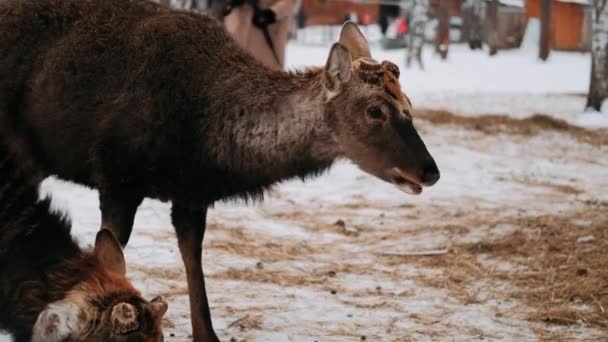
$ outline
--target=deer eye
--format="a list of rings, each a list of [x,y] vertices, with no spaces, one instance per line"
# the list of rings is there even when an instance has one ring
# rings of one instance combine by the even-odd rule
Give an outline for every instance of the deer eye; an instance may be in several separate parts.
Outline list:
[[[370,118],[375,119],[380,119],[383,117],[383,113],[382,110],[378,107],[374,106],[367,108],[367,114]]]

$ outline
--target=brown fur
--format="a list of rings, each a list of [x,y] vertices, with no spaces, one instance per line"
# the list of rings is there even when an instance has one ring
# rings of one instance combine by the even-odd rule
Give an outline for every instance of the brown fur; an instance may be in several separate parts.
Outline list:
[[[0,4],[0,132],[24,160],[38,168],[41,178],[52,175],[97,188],[100,193],[102,225],[112,230],[124,246],[128,241],[137,208],[145,196],[172,201],[172,217],[188,278],[195,340],[217,340],[212,328],[202,273],[201,244],[204,236],[206,209],[216,201],[234,198],[261,199],[264,190],[285,179],[315,175],[326,169],[338,158],[349,158],[369,173],[399,185],[433,185],[439,177],[438,169],[408,117],[403,103],[395,100],[395,88],[367,84],[358,78],[351,61],[370,55],[365,39],[353,24],[345,24],[340,41],[331,49],[326,67],[306,72],[287,73],[267,69],[238,47],[215,20],[207,16],[167,10],[144,0],[8,0]]]
[[[70,297],[81,298],[87,305],[80,309],[96,313],[101,319],[96,322],[86,322],[92,329],[83,336],[72,336],[77,339],[113,341],[137,341],[157,341],[163,338],[159,318],[150,316],[141,318],[143,328],[138,332],[123,336],[113,336],[108,333],[109,326],[108,321],[103,315],[117,303],[125,301],[136,303],[143,308],[147,303],[124,276],[112,270],[112,266],[99,259],[99,254],[81,250],[70,235],[70,224],[64,217],[50,210],[50,199],[38,200],[37,186],[31,177],[31,173],[18,166],[10,154],[2,145],[0,151],[0,328],[12,333],[16,341],[30,341],[32,329],[38,317],[50,304],[65,300]]]

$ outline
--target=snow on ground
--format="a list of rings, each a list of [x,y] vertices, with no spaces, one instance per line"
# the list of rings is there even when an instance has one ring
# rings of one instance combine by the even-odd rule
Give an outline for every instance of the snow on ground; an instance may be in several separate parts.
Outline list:
[[[322,177],[306,182],[286,182],[267,194],[263,204],[221,203],[209,212],[209,228],[205,241],[204,265],[214,324],[222,340],[273,341],[429,341],[496,340],[512,341],[594,339],[606,338],[606,331],[596,325],[577,322],[566,326],[529,318],[539,308],[511,294],[519,285],[485,275],[519,269],[518,258],[499,258],[490,252],[461,259],[449,257],[469,244],[489,241],[519,231],[529,232],[519,220],[534,220],[549,215],[583,226],[595,224],[608,204],[608,144],[584,142],[573,135],[554,130],[532,134],[492,133],[451,124],[433,124],[420,118],[416,123],[443,174],[439,183],[419,196],[410,196],[364,173],[348,162],[340,162]],[[417,108],[446,109],[462,115],[503,114],[520,119],[538,112],[586,126],[608,126],[603,114],[582,113],[589,72],[589,55],[553,52],[549,63],[538,62],[532,50],[501,52],[493,58],[482,52],[470,52],[463,46],[452,46],[448,62],[440,61],[428,48],[425,52],[426,71],[402,68],[402,83]],[[126,251],[129,275],[146,296],[167,295],[170,304],[165,323],[166,341],[185,341],[191,338],[186,280],[170,221],[168,204],[146,199],[137,213],[133,235]],[[53,194],[55,207],[67,209],[73,218],[74,232],[84,246],[92,243],[100,222],[97,192],[52,179],[45,181],[42,190]],[[328,48],[289,45],[288,65],[324,64]],[[404,51],[375,51],[375,57],[403,64]],[[464,268],[474,277],[458,273]]]

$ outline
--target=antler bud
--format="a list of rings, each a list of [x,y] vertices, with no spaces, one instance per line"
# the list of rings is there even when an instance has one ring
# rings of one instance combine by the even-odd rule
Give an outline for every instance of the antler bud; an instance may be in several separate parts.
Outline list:
[[[111,314],[111,324],[113,332],[117,334],[125,334],[132,331],[137,330],[139,326],[138,317],[138,311],[132,304],[121,302],[113,307]]]
[[[358,58],[354,63],[354,67],[358,72],[359,75],[364,82],[380,85],[381,68],[381,65],[376,61],[370,58]]]
[[[382,69],[391,73],[398,79],[400,75],[400,71],[398,67],[398,66],[391,62],[387,61],[383,61],[381,64],[381,67]]]
[[[357,60],[359,67],[359,69],[363,71],[376,72],[380,70],[381,66],[377,61],[371,58],[361,58]]]

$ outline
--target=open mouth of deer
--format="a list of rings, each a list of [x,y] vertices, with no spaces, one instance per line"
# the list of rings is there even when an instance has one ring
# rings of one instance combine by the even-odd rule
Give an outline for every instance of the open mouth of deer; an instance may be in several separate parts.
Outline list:
[[[391,182],[401,190],[409,194],[417,195],[421,193],[423,188],[421,181],[404,171],[396,167],[391,169],[389,173]]]

